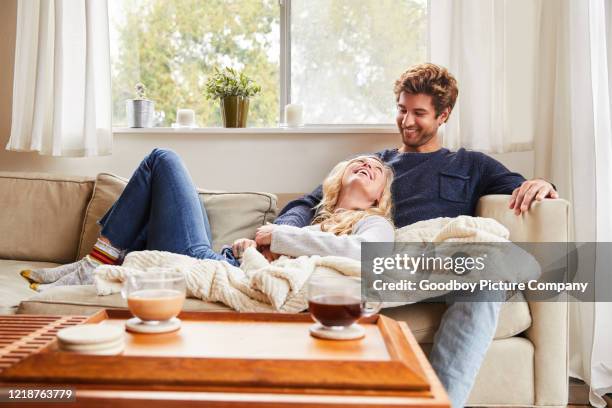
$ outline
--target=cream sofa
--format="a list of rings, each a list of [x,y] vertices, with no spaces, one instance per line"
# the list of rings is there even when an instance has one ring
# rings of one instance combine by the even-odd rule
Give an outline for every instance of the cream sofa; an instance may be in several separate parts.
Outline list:
[[[101,174],[96,178],[58,176],[46,174],[0,172],[0,313],[55,314],[90,314],[102,307],[117,308],[126,307],[119,295],[97,297],[92,286],[57,287],[40,294],[30,290],[27,283],[19,274],[19,270],[68,263],[88,253],[98,233],[96,222],[122,191],[125,180],[109,174]],[[567,352],[568,310],[566,302],[542,303],[515,301],[504,304],[494,341],[486,357],[469,400],[469,406],[566,406],[568,398],[568,371]],[[216,192],[201,190],[200,194],[209,214],[215,250],[239,237],[253,236],[256,227],[275,218],[278,198],[283,205],[292,196],[245,192]],[[481,199],[477,211],[480,216],[495,218],[510,229],[512,241],[568,241],[569,205],[565,200],[550,200],[535,204],[529,214],[518,217],[507,209],[508,196],[488,196]],[[407,322],[425,351],[430,350],[432,339],[446,306],[437,304],[418,304],[385,310],[385,314]],[[185,310],[228,310],[224,305],[188,299]]]

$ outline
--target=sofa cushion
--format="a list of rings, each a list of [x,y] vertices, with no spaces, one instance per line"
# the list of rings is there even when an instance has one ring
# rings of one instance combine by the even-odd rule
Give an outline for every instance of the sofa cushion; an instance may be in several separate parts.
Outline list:
[[[444,303],[418,303],[415,304],[383,309],[381,313],[396,320],[407,322],[416,339],[420,343],[432,343],[434,335],[438,328],[441,318],[447,307]],[[519,292],[509,301],[505,303],[502,307],[495,336],[495,339],[500,339],[512,337],[524,331],[531,326],[531,317],[528,304],[525,300],[523,295]]]
[[[108,296],[97,296],[94,286],[90,285],[52,288],[44,292],[37,294],[22,302],[18,310],[20,314],[91,314],[102,308],[127,308],[126,303],[120,294]],[[446,308],[445,304],[432,303],[428,304],[420,303],[396,308],[383,309],[383,314],[398,320],[406,321],[419,343],[429,343],[433,342],[433,336],[439,325],[440,319]],[[514,336],[528,328],[532,322],[526,302],[519,300],[506,303],[503,307],[495,338],[500,339]],[[230,310],[227,306],[217,303],[212,303],[194,299],[187,299],[183,310],[190,311],[203,311]]]
[[[273,194],[252,192],[226,192],[198,189],[200,198],[205,206],[210,221],[214,251],[219,251],[223,245],[232,243],[235,239],[254,236],[256,228],[273,220],[276,214],[276,198]],[[91,249],[95,243],[100,230],[97,222],[119,197],[127,182],[126,179],[111,174],[103,173],[97,177],[93,194],[84,219],[82,233],[78,251],[79,257],[85,256]]]
[[[103,308],[127,308],[127,304],[126,300],[122,298],[121,294],[116,294],[108,296],[98,296],[94,285],[83,285],[79,286],[64,286],[52,288],[37,294],[22,302],[17,313],[22,314],[86,315],[90,315]],[[225,311],[232,310],[220,303],[206,302],[196,299],[187,298],[183,307],[183,311]]]
[[[100,173],[96,178],[93,193],[91,199],[88,203],[83,223],[78,250],[78,260],[88,254],[95,243],[100,232],[100,228],[97,223],[116,200],[119,196],[127,183],[127,180],[116,175],[105,173]]]
[[[0,209],[0,259],[9,259],[64,263],[73,262],[76,257],[84,214],[91,195],[94,183],[91,178],[59,176],[33,173],[4,173],[0,174]]]
[[[12,314],[16,312],[21,301],[37,294],[37,292],[29,288],[29,282],[18,273],[23,269],[34,269],[58,266],[56,263],[7,260],[0,260],[0,314]]]

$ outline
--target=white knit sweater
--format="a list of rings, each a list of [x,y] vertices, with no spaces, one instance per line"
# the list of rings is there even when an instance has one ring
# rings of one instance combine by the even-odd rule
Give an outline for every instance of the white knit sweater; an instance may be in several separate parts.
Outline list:
[[[341,256],[361,260],[361,242],[393,242],[395,238],[394,226],[382,216],[372,215],[364,218],[356,223],[351,234],[338,236],[332,233],[321,231],[320,224],[300,228],[286,225],[277,225],[273,230],[270,248],[272,252],[293,257],[318,255],[323,256]]]

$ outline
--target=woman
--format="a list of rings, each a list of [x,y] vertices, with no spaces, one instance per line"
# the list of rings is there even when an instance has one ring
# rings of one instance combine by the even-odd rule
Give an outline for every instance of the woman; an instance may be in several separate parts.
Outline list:
[[[93,284],[93,272],[99,264],[119,264],[126,253],[137,250],[161,250],[186,255],[201,259],[213,259],[240,266],[234,254],[240,257],[246,247],[255,246],[262,250],[269,248],[268,257],[273,258],[279,255],[297,256],[304,255],[337,255],[358,258],[362,241],[393,241],[394,231],[391,222],[391,194],[392,170],[374,156],[363,156],[337,164],[323,184],[324,195],[312,225],[301,229],[287,226],[268,225],[258,228],[255,241],[246,239],[237,240],[231,248],[227,247],[219,254],[212,250],[208,217],[188,172],[177,154],[167,149],[154,149],[140,164],[119,198],[98,223],[101,227],[101,234],[89,255],[74,263],[54,268],[21,271],[22,275],[33,282],[31,288],[41,291],[51,286]]]

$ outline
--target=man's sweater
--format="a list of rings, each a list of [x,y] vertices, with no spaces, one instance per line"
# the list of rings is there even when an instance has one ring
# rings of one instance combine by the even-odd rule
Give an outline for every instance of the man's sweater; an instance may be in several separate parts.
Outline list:
[[[455,153],[443,148],[432,153],[400,153],[397,149],[387,150],[376,153],[381,159],[393,168],[395,176],[392,188],[394,207],[394,223],[398,228],[420,221],[440,217],[455,217],[461,215],[474,215],[479,198],[488,194],[511,194],[513,190],[522,184],[525,180],[520,174],[511,172],[496,160],[482,153],[460,149]],[[302,227],[310,224],[314,214],[313,208],[318,204],[322,196],[322,190],[320,185],[312,193],[290,203],[283,208],[275,223]]]
[[[274,229],[270,248],[272,252],[294,257],[315,255],[324,256],[341,256],[361,260],[361,242],[393,242],[395,231],[393,225],[387,220],[381,216],[373,215],[362,219],[355,224],[351,234],[337,236],[330,232],[322,232],[319,224],[301,228],[287,225],[279,225]]]

